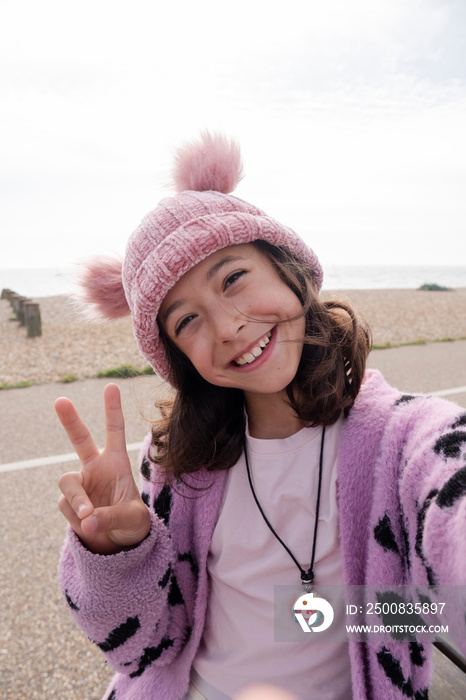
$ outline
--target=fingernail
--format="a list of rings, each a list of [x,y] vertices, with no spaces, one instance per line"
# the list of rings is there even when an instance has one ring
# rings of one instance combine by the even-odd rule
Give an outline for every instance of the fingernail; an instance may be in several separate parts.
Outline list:
[[[83,504],[79,506],[77,513],[79,518],[82,519],[85,517],[85,513],[88,508],[89,507],[85,504]]]

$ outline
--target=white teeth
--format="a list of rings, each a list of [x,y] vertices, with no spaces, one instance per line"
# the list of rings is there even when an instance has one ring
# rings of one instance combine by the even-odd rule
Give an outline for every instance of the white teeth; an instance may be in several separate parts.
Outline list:
[[[262,354],[264,348],[269,344],[272,333],[271,330],[268,334],[258,341],[258,345],[254,346],[249,352],[245,353],[236,359],[235,363],[240,366],[251,363],[258,357]]]

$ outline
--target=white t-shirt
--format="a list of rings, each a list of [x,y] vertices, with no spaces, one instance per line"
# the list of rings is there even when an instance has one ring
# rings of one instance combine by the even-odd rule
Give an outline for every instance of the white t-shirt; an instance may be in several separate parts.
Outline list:
[[[342,700],[351,697],[350,663],[347,643],[302,643],[274,641],[274,585],[296,585],[299,596],[300,573],[295,563],[267,526],[253,498],[248,480],[245,460],[243,455],[229,472],[220,516],[214,531],[208,561],[210,588],[206,621],[202,642],[194,662],[193,682],[208,700],[224,700],[251,682],[268,682],[293,692],[301,699]],[[265,514],[277,533],[290,549],[303,569],[307,570],[311,560],[322,428],[305,428],[288,438],[264,440],[247,436],[247,449],[254,488]],[[338,446],[342,423],[342,419],[326,430],[323,458],[323,473],[314,570],[316,584],[342,584],[342,572],[336,491]]]

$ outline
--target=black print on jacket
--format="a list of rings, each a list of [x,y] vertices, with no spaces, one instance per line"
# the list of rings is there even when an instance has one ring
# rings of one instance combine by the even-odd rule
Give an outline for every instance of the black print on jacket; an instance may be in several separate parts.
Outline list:
[[[425,658],[422,653],[424,651],[424,647],[421,643],[415,642],[410,642],[409,645],[411,662],[415,665],[421,667],[424,663],[426,659]]]
[[[377,653],[377,657],[379,664],[383,669],[386,675],[396,687],[398,687],[403,693],[405,695],[410,698],[414,697],[414,692],[410,678],[405,679],[400,663],[390,652],[386,647],[382,647],[382,649]]]
[[[425,688],[425,689],[415,692],[414,696],[414,700],[429,700],[428,688]]]
[[[114,688],[108,698],[108,700],[116,700],[116,691]]]
[[[136,634],[137,631],[140,627],[140,622],[138,617],[127,618],[126,621],[114,629],[109,635],[105,641],[101,643],[95,642],[100,649],[104,652],[110,652],[122,645],[129,639]]]
[[[138,670],[132,673],[128,677],[133,678],[141,676],[144,672],[152,663],[160,657],[163,651],[173,646],[174,641],[165,636],[157,647],[149,647],[144,649],[144,652],[138,662]]]
[[[157,516],[162,519],[166,526],[168,525],[172,503],[172,495],[170,487],[165,484],[160,493],[154,500],[154,510]]]
[[[404,513],[402,513],[401,522],[401,530],[404,548],[404,555],[406,564],[406,568],[409,572],[411,568],[410,551],[410,546],[407,528],[406,527],[406,521]]]
[[[73,601],[69,595],[67,590],[66,589],[65,594],[66,600],[70,608],[75,611],[79,611],[79,606],[74,602]]]
[[[441,508],[446,508],[454,505],[457,500],[466,494],[466,466],[465,466],[452,475],[448,481],[444,485],[439,492],[436,501],[437,505]]]
[[[384,517],[379,519],[378,523],[374,529],[374,536],[377,542],[382,546],[385,551],[392,551],[399,554],[399,549],[397,544],[395,538],[388,513],[385,513]]]
[[[466,432],[457,430],[446,434],[440,437],[435,444],[434,449],[435,453],[442,456],[446,459],[451,458],[460,460],[463,447],[466,449]]]
[[[163,589],[167,585],[170,578],[171,572],[172,571],[171,566],[169,566],[161,580],[158,583],[159,587]]]
[[[150,481],[151,477],[151,473],[150,464],[148,458],[145,456],[142,461],[140,468],[141,475],[147,480]]]
[[[435,577],[432,568],[428,565],[423,552],[423,536],[424,524],[427,511],[432,501],[438,494],[438,489],[433,489],[427,496],[422,506],[418,509],[417,518],[417,527],[415,547],[416,554],[418,555],[425,568],[429,585],[435,586],[436,584]]]
[[[452,426],[451,426],[453,430],[461,427],[466,426],[466,412],[465,412],[458,418]]]
[[[193,558],[191,552],[185,552],[187,553],[182,553],[178,554],[178,561],[181,562],[185,561],[189,562],[193,575],[196,577],[198,576],[198,572],[199,570],[197,565]]]
[[[378,662],[383,669],[386,675],[396,687],[398,687],[406,697],[416,700],[428,700],[428,690],[427,688],[416,691],[413,688],[411,678],[405,678],[399,661],[394,657],[386,647],[383,647],[377,654]]]
[[[394,405],[397,406],[402,405],[400,404],[408,403],[417,398],[419,398],[417,396],[409,395],[410,394],[406,394],[404,395],[403,395],[396,401]]]
[[[168,603],[172,606],[181,605],[179,604],[184,604],[184,600],[178,585],[175,575],[173,574],[171,578],[170,586],[170,590],[168,596]]]

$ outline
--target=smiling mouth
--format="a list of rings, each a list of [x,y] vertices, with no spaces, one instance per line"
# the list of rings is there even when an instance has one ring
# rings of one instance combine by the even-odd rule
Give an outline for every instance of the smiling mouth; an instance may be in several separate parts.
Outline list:
[[[261,356],[264,350],[268,345],[270,341],[272,335],[272,331],[270,331],[265,335],[263,336],[251,350],[243,354],[235,359],[232,363],[238,366],[242,366],[250,364],[256,360],[257,358]]]

